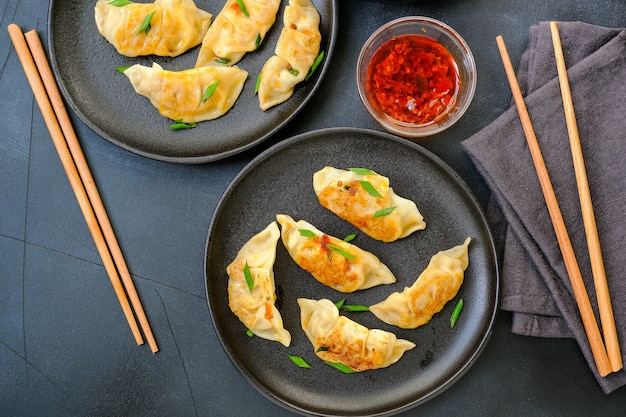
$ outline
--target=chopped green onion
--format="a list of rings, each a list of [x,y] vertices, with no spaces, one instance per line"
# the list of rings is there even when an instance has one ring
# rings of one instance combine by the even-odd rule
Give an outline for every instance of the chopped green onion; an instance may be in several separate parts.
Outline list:
[[[321,346],[315,351],[318,352],[324,352],[329,350],[331,348],[326,346]]]
[[[369,169],[365,168],[350,168],[348,169],[358,175],[375,175],[377,174],[373,171]]]
[[[227,64],[232,60],[228,58],[216,57],[213,61],[219,64]]]
[[[140,33],[145,32],[146,34],[150,31],[151,27],[151,21],[156,13],[156,9],[146,16],[142,22],[138,31],[138,34],[142,34]]]
[[[262,37],[261,34],[258,34],[256,39],[255,42],[255,49],[259,47],[262,41]]]
[[[314,238],[318,236],[312,231],[307,229],[298,229],[301,236],[310,238]]]
[[[312,75],[316,69],[322,61],[324,57],[324,51],[321,51],[320,53],[315,60],[313,64],[310,68],[304,80],[307,81]]]
[[[378,198],[383,198],[383,197],[370,182],[360,180],[359,183],[371,196]]]
[[[259,73],[257,77],[256,83],[254,91],[254,95],[257,95],[258,93],[261,82],[261,73]]]
[[[461,297],[457,303],[451,315],[450,320],[451,328],[455,328],[454,327],[463,309],[464,303],[464,301]]]
[[[383,217],[388,215],[393,212],[396,208],[396,206],[392,206],[394,207],[390,207],[380,210],[376,211],[373,215],[373,218]]]
[[[129,68],[131,67],[128,66],[119,66],[121,67],[116,67],[115,70],[121,73],[123,73]]]
[[[255,334],[252,330],[248,329],[246,332],[247,336],[252,337],[256,336],[255,335]]]
[[[179,130],[193,128],[197,126],[197,124],[195,123],[187,123],[182,121],[182,119],[177,119],[174,124],[170,124],[169,127],[173,130]]]
[[[344,298],[335,303],[335,305],[339,311],[340,310],[351,312],[365,312],[370,311],[368,306],[362,305],[351,305],[345,304],[346,300],[346,298]]]
[[[131,1],[127,0],[113,0],[108,3],[108,4],[118,7],[122,7],[132,3]]]
[[[294,68],[290,68],[288,71],[291,75],[296,76],[298,76],[299,72],[298,70]]]
[[[311,368],[311,366],[306,360],[299,356],[295,355],[288,355],[292,362],[296,364],[298,367],[303,368]]]
[[[243,272],[244,272],[244,276],[248,287],[250,292],[252,292],[254,287],[254,281],[248,265],[247,261],[246,261]]]
[[[357,235],[355,234],[350,234],[344,238],[345,243],[346,242],[350,242],[355,239]]]
[[[220,82],[220,79],[207,87],[201,99],[201,104],[204,104],[208,99],[212,97],[216,90],[216,89]]]
[[[335,252],[349,260],[354,261],[355,257],[341,248],[335,245],[328,243],[327,242],[326,247],[334,252]]]
[[[364,305],[356,304],[358,305],[342,305],[341,310],[349,312],[366,312],[370,311],[368,306]]]
[[[324,361],[326,364],[344,373],[348,374],[355,373],[356,371],[343,364],[339,363],[335,363]]]
[[[243,13],[246,17],[250,17],[250,15],[243,1],[244,0],[236,0],[237,3],[239,7],[242,11]]]

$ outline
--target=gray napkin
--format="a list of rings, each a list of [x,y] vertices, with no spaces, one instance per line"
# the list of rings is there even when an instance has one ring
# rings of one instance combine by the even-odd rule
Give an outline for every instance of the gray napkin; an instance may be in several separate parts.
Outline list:
[[[519,334],[543,337],[574,337],[601,387],[606,394],[626,384],[626,371],[622,370],[603,378],[598,375],[545,202],[516,109],[514,105],[494,122],[461,144],[467,152],[492,191],[488,212],[502,257],[501,309],[513,312],[512,331]],[[559,26],[585,163],[623,358],[626,362],[626,30],[600,27],[578,22],[560,22]],[[543,155],[598,322],[597,305],[556,67],[549,22],[543,22],[530,28],[529,45],[522,57],[517,75]]]

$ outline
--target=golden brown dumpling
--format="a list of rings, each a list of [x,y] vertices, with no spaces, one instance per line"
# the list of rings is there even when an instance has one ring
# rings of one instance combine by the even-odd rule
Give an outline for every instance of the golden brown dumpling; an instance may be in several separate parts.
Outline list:
[[[325,234],[303,219],[296,222],[289,216],[278,213],[277,219],[282,228],[281,233],[283,244],[294,261],[302,268],[310,273],[321,283],[338,291],[348,293],[380,285],[393,283],[396,279],[389,269],[373,254],[340,239]]]
[[[463,244],[444,251],[440,251],[432,257],[427,267],[411,287],[405,287],[404,291],[391,294],[387,299],[377,304],[370,306],[370,311],[380,319],[386,323],[403,328],[416,328],[429,322],[434,314],[442,310],[446,303],[455,297],[463,283],[464,273],[469,264],[468,249],[471,238],[468,237]]]
[[[301,310],[301,325],[307,337],[312,344],[315,354],[321,359],[330,363],[340,363],[357,372],[387,367],[395,363],[403,356],[404,352],[414,348],[415,344],[407,340],[397,338],[393,333],[377,329],[370,329],[339,314],[337,307],[328,299],[314,300],[299,298],[298,303]]]
[[[241,92],[248,73],[236,66],[230,67],[201,67],[178,72],[165,70],[155,62],[151,68],[137,64],[126,69],[124,73],[129,79],[137,93],[150,99],[151,103],[159,110],[160,114],[171,119],[189,123],[215,119],[226,113],[234,104]],[[207,98],[207,90],[213,90],[211,95]]]
[[[195,67],[211,65],[233,65],[240,61],[246,53],[256,50],[275,21],[277,12],[280,5],[280,0],[239,0],[246,10],[243,10],[237,0],[227,0],[223,7],[208,30],[202,41],[202,45]]]
[[[292,95],[296,84],[304,80],[320,51],[321,35],[319,30],[320,18],[318,11],[310,0],[290,0],[285,9],[283,21],[283,27],[275,48],[275,55],[268,59],[263,67],[259,76],[258,95],[261,109],[266,110],[289,99]]]
[[[418,230],[424,229],[426,225],[420,212],[414,202],[396,195],[390,186],[388,178],[368,169],[359,169],[343,170],[328,166],[314,173],[313,180],[313,187],[321,205],[358,228],[372,238],[386,242],[390,242],[405,237]]]
[[[121,6],[114,6],[110,0],[98,0],[95,7],[95,21],[100,34],[117,49],[120,54],[130,57],[150,55],[167,56],[177,56],[200,44],[206,33],[211,22],[212,15],[207,12],[197,8],[193,0],[157,0],[153,3],[131,3]],[[149,25],[143,31],[141,27],[146,19],[149,19]]]
[[[278,342],[288,347],[291,341],[291,335],[283,326],[281,314],[275,306],[276,295],[273,269],[276,253],[276,247],[280,234],[276,221],[254,236],[242,246],[235,259],[227,268],[229,279],[228,285],[229,305],[234,314],[256,335],[262,338]],[[245,275],[246,265],[252,279],[253,289],[249,288]]]

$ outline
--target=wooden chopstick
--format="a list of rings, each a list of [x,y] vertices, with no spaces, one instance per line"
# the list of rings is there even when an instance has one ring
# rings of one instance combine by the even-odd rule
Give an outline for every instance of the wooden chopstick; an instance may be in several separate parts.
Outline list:
[[[566,227],[541,152],[521,91],[502,36],[498,36],[496,40],[518,112],[548,209],[572,287],[576,301],[599,375],[603,377],[611,373],[611,367],[607,354],[583,280],[580,272]]]
[[[606,276],[592,202],[578,130],[568,78],[557,22],[552,21],[550,25],[559,79],[572,155],[582,213],[595,287],[604,339],[611,367],[614,372],[619,371],[623,366],[622,359]]]
[[[72,126],[40,41],[36,31],[32,31],[24,35],[18,25],[10,24],[8,30],[54,143],[73,190],[119,301],[137,344],[143,344],[144,342],[126,295],[130,298],[145,335],[153,352],[159,351],[144,311],[125,263],[112,228],[79,143]],[[126,286],[126,289],[119,280],[118,269]]]
[[[36,30],[26,33],[25,37],[37,66],[64,134],[69,148],[83,182],[108,246],[125,287],[125,289],[152,352],[157,352],[158,348],[126,263],[98,191],[81,147],[70,120],[62,98],[46,57],[42,44]]]

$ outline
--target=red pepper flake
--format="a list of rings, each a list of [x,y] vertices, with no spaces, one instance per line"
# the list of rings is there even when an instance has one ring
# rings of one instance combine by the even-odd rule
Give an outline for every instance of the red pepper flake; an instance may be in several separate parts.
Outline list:
[[[234,10],[236,13],[241,14],[242,12],[242,11],[238,3],[236,2],[232,3],[231,2],[230,8]]]
[[[320,237],[319,242],[320,246],[322,251],[328,252],[332,252],[331,251],[327,246],[327,245],[330,241],[330,237],[328,235],[324,234]]]
[[[368,69],[367,86],[380,110],[399,121],[410,123],[423,124],[431,122],[455,104],[459,81],[457,66],[452,56],[444,46],[428,37],[419,35],[404,35],[392,39],[383,44],[374,55]]]

